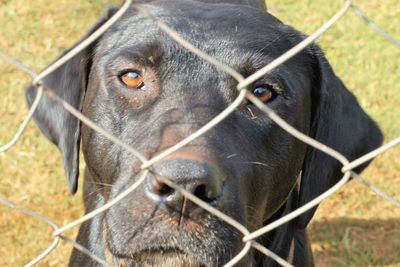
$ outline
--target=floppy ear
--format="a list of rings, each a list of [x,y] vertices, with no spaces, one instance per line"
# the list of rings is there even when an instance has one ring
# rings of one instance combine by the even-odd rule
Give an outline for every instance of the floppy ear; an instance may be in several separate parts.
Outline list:
[[[313,45],[311,48],[315,62],[314,71],[316,73],[312,95],[312,118],[310,135],[315,139],[338,151],[351,161],[365,154],[379,146],[382,141],[382,135],[378,127],[375,123],[362,109],[354,96],[346,88],[340,79],[336,76],[321,50],[317,45]],[[341,171],[342,165],[335,159],[316,149],[309,147],[303,164],[299,201],[299,207],[305,204],[327,190],[336,183],[343,175]],[[317,206],[302,215],[298,219],[298,223],[300,227],[306,227],[314,214]],[[369,164],[367,163],[356,168],[355,172],[360,172]]]
[[[65,171],[68,179],[70,192],[75,193],[77,189],[77,184],[79,173],[79,157],[80,135],[80,121],[63,109],[62,105],[44,94],[34,115],[34,119],[37,125],[45,136],[53,143],[58,146],[63,158]],[[87,83],[87,78],[89,74],[91,66],[91,56],[95,43],[88,47],[49,75],[43,81],[44,86],[55,93],[64,100],[76,108],[81,111]],[[30,107],[38,91],[33,86],[29,86],[26,91],[26,99]],[[114,13],[116,9],[110,9],[107,15],[97,22],[91,29],[86,36],[88,36],[98,28]],[[72,47],[75,47],[79,42]]]

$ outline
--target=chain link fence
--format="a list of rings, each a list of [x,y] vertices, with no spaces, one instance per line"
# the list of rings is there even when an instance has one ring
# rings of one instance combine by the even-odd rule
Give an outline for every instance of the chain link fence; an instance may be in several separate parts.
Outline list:
[[[316,198],[305,205],[261,228],[252,232],[232,218],[216,209],[168,179],[160,177],[163,182],[172,188],[179,191],[188,199],[220,219],[237,229],[243,236],[243,249],[223,266],[235,266],[252,248],[272,258],[282,266],[293,266],[288,262],[254,240],[302,214],[333,194],[340,188],[352,177],[395,206],[400,207],[400,202],[372,184],[358,174],[352,171],[353,169],[394,147],[400,143],[400,136],[388,142],[377,149],[351,162],[344,156],[337,151],[315,140],[295,129],[245,88],[310,45],[349,12],[352,11],[369,25],[379,34],[400,49],[400,42],[391,36],[374,23],[364,12],[349,0],[345,1],[337,13],[312,34],[303,41],[251,75],[245,78],[235,70],[211,57],[185,40],[169,26],[159,21],[144,7],[132,0],[127,0],[120,8],[107,22],[77,46],[40,73],[36,73],[0,50],[0,57],[32,77],[32,83],[37,89],[38,93],[29,111],[12,140],[0,146],[0,153],[5,153],[15,145],[23,134],[36,109],[41,98],[46,94],[54,100],[62,104],[65,109],[83,123],[133,154],[142,162],[142,175],[137,181],[118,196],[102,207],[91,212],[74,221],[70,222],[63,226],[58,225],[47,217],[19,206],[0,196],[0,204],[4,205],[47,224],[54,229],[54,241],[38,256],[25,265],[34,266],[40,262],[56,249],[60,242],[67,242],[96,261],[105,266],[110,266],[110,263],[106,262],[64,235],[65,232],[80,225],[84,222],[105,211],[117,203],[121,201],[141,185],[146,179],[149,167],[188,144],[217,125],[234,111],[246,99],[255,105],[280,127],[301,141],[329,155],[339,161],[343,166],[342,170],[343,176],[338,183]],[[97,125],[68,103],[54,93],[51,89],[46,87],[41,81],[59,67],[83,50],[100,36],[124,14],[128,8],[134,8],[154,21],[154,24],[185,48],[233,77],[237,82],[238,97],[221,113],[197,131],[178,143],[152,158],[147,158],[134,148],[126,144]]]

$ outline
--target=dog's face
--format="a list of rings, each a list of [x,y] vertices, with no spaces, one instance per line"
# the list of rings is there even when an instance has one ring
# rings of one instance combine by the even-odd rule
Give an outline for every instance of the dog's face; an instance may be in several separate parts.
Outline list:
[[[123,257],[140,254],[144,251],[152,258],[159,252],[178,251],[205,264],[211,264],[216,259],[225,262],[242,247],[241,235],[225,223],[186,200],[156,178],[161,175],[170,179],[253,230],[261,227],[264,221],[281,206],[294,186],[304,158],[306,147],[281,129],[249,103],[243,103],[235,112],[216,127],[187,146],[155,164],[147,181],[124,202],[111,208],[106,216],[109,246],[112,252]],[[204,125],[229,105],[238,95],[235,80],[173,41],[148,19],[132,10],[122,21],[104,35],[95,48],[83,110],[85,114],[104,129],[111,129],[112,134],[143,153],[148,158],[175,144]],[[205,52],[242,73],[249,75],[291,47],[291,41],[275,42],[283,34],[275,29],[278,21],[262,12],[248,7],[182,4],[177,9],[170,2],[161,6],[148,6],[151,12],[178,31],[181,36]],[[309,129],[312,65],[309,58],[302,55],[272,74],[266,76],[249,87],[268,105],[297,128],[307,133]],[[82,131],[85,160],[95,182],[109,184],[113,187],[100,187],[105,198],[114,198],[138,178],[141,162],[131,154],[95,131],[84,126]]]
[[[168,263],[172,266],[211,266],[228,261],[243,248],[242,235],[232,227],[187,200],[178,192],[161,181],[160,177],[168,178],[179,186],[238,221],[251,231],[261,227],[282,208],[295,188],[299,173],[303,170],[302,189],[297,205],[304,203],[325,190],[340,178],[338,163],[312,149],[281,129],[250,102],[244,102],[233,113],[214,128],[186,146],[153,165],[147,178],[133,193],[105,213],[103,223],[108,250],[118,259],[129,265],[160,265]],[[58,92],[66,99],[82,110],[85,116],[149,158],[179,142],[215,117],[237,97],[236,82],[232,77],[188,51],[155,26],[152,20],[131,9],[90,48],[66,67],[71,76],[79,75],[80,81],[70,81],[68,86],[76,87],[72,93]],[[248,89],[295,128],[336,148],[350,157],[354,157],[379,144],[381,136],[375,125],[362,111],[355,100],[334,75],[317,47],[312,46],[252,84]],[[162,1],[145,5],[150,12],[200,49],[246,76],[250,75],[301,41],[303,36],[263,11],[240,5],[208,4],[185,1]],[[87,167],[87,185],[92,187],[86,198],[96,198],[104,202],[117,196],[139,178],[141,161],[129,152],[115,144],[99,133],[82,125],[82,145]],[[49,106],[47,97],[44,106],[40,106],[36,119],[46,135],[58,144],[64,156],[72,190],[76,189],[77,167],[77,155],[79,147],[79,124],[57,106]],[[65,134],[40,118],[48,108],[58,109],[63,114],[62,123],[72,131]],[[313,213],[299,219],[299,227],[305,227]],[[338,128],[353,126],[352,133],[341,133]],[[366,140],[368,131],[373,132],[368,147],[360,140]],[[47,83],[52,89],[58,84],[50,78]],[[247,257],[242,263],[247,266],[253,259]],[[331,164],[320,171],[318,164]],[[33,98],[33,92],[28,93],[28,100]]]

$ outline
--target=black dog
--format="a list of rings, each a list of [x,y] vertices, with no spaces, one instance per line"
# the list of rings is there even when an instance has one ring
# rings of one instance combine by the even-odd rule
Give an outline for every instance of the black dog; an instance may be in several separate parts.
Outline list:
[[[98,256],[104,258],[111,256],[115,265],[124,266],[219,266],[227,262],[243,248],[242,235],[231,226],[188,201],[179,193],[160,181],[159,177],[167,177],[199,198],[239,221],[251,231],[258,229],[311,200],[336,183],[342,175],[340,163],[323,153],[311,148],[284,131],[250,103],[246,102],[216,127],[188,145],[155,164],[145,182],[124,200],[107,211],[81,226],[77,241]],[[132,8],[96,42],[45,79],[45,84],[100,126],[149,158],[178,142],[212,119],[233,101],[238,94],[235,80],[227,74],[188,51],[156,27],[153,21]],[[335,75],[318,46],[312,45],[250,86],[249,90],[289,123],[301,131],[353,159],[379,146],[382,136],[377,126],[361,109],[355,98]],[[262,10],[256,1],[220,1],[165,1],[147,2],[144,7],[160,20],[176,30],[184,38],[212,56],[247,76],[253,73],[304,39],[303,35]],[[139,176],[141,162],[130,153],[81,123],[50,98],[44,97],[35,115],[36,122],[45,135],[59,147],[64,159],[70,190],[74,193],[77,188],[79,149],[82,129],[82,146],[87,166],[85,175],[84,198],[87,212],[100,207],[136,181]],[[293,220],[256,240],[296,266],[313,266],[313,260],[305,229],[316,210],[312,210]],[[239,266],[277,266],[276,262],[253,250],[240,262]],[[69,266],[98,266],[99,264],[80,252],[74,250]],[[28,88],[27,101],[31,103],[36,94],[35,88]],[[94,28],[98,27],[108,18],[103,18]],[[297,185],[300,171],[301,183]],[[116,11],[111,9],[108,17]],[[365,165],[355,170],[361,171]]]

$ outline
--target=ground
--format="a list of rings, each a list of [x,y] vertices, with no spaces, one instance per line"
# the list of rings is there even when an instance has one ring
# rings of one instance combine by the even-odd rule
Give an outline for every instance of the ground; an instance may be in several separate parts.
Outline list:
[[[352,181],[320,206],[309,230],[317,266],[400,266],[400,210],[355,181]],[[359,99],[360,103],[379,124],[385,134],[386,142],[400,135],[400,50],[379,36],[358,17],[350,11],[344,18],[318,41],[326,53],[336,72]],[[0,0],[0,50],[16,58],[35,71],[39,71],[47,65],[59,54],[80,37],[102,12],[109,2],[104,0],[79,1],[67,0],[37,0],[33,1],[19,0]],[[6,153],[0,154],[0,195],[6,197],[21,206],[34,210],[51,218],[61,226],[82,215],[81,191],[73,197],[68,193],[61,160],[56,148],[47,141],[32,122],[18,144]],[[20,266],[36,256],[52,242],[51,230],[47,225],[0,205],[0,266]],[[0,60],[0,146],[11,139],[27,111],[23,87],[30,82],[30,77],[14,67]],[[268,8],[283,21],[309,34],[315,30],[339,9],[343,1],[305,0],[268,0]],[[393,197],[400,199],[400,148],[395,148],[377,158],[362,175]],[[353,2],[396,38],[400,40],[400,6],[398,0],[376,0],[364,1],[358,0]],[[62,244],[42,262],[39,266],[66,266],[71,249],[70,244]],[[74,238],[76,231],[70,231],[67,235]]]

